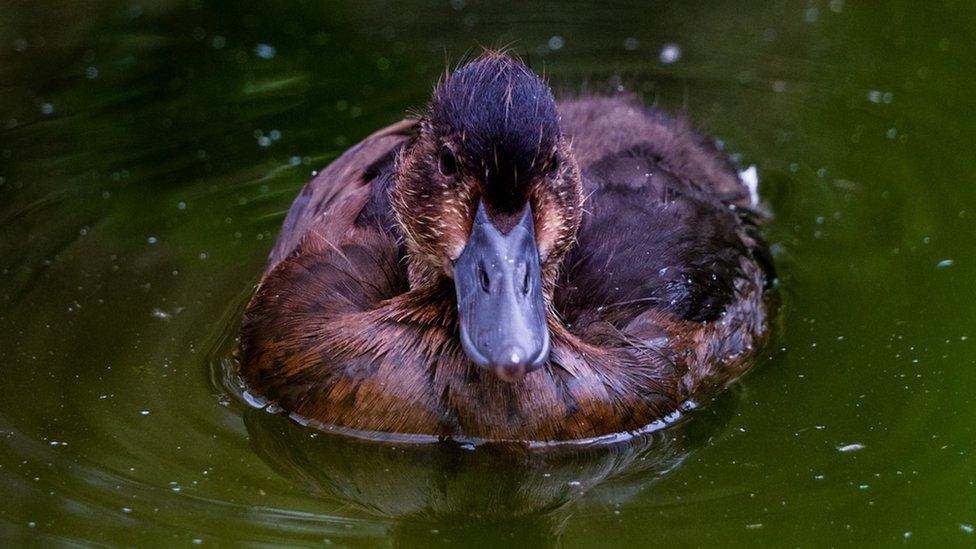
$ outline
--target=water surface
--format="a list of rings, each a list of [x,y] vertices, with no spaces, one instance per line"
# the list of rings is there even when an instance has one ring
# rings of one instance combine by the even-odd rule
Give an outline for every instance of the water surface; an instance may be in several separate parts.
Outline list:
[[[0,16],[0,375],[0,539],[9,544],[209,545],[244,541],[293,544],[394,545],[537,543],[582,547],[616,544],[825,546],[899,543],[960,546],[976,544],[976,186],[976,113],[973,109],[976,5],[964,1],[576,2],[272,2],[61,0],[57,2],[7,2]],[[625,88],[715,134],[742,165],[758,164],[765,198],[776,215],[768,230],[782,276],[780,327],[755,372],[676,426],[622,445],[538,454],[509,449],[415,448],[341,441],[247,406],[230,376],[237,323],[292,198],[311,174],[370,132],[421,106],[444,66],[478,45],[512,44],[564,94]]]

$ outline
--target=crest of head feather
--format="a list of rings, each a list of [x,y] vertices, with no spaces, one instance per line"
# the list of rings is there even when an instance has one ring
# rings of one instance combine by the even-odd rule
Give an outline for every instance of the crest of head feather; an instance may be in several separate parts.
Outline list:
[[[428,110],[429,125],[437,137],[456,144],[459,163],[471,175],[483,181],[486,200],[492,208],[502,211],[516,211],[524,205],[530,183],[545,172],[556,149],[560,133],[558,115],[554,98],[546,82],[520,62],[502,53],[489,51],[480,58],[463,66],[445,78],[436,88]]]

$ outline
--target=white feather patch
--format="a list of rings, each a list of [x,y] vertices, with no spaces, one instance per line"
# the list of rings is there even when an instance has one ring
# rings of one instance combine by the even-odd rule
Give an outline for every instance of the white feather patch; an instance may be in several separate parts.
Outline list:
[[[751,165],[746,169],[738,173],[740,180],[750,192],[750,201],[752,206],[757,206],[759,203],[759,193],[758,191],[759,181],[757,169],[755,165]]]

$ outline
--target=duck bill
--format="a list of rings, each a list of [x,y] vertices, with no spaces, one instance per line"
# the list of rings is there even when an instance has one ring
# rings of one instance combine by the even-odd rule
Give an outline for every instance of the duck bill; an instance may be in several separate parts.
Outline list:
[[[549,353],[549,336],[541,279],[540,258],[536,242],[531,207],[527,206],[517,224],[505,235],[492,223],[485,210],[484,204],[480,202],[468,242],[453,267],[462,346],[469,358],[480,367],[489,369],[504,381],[517,381],[527,373],[539,368],[547,361]]]

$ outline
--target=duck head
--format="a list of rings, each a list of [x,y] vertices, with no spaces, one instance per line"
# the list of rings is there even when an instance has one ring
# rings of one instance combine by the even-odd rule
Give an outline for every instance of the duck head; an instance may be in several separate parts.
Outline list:
[[[548,84],[521,63],[500,53],[489,53],[451,73],[439,83],[419,124],[419,135],[398,155],[392,194],[394,211],[405,236],[412,289],[452,281],[457,301],[460,341],[465,352],[476,365],[489,369],[503,380],[514,381],[545,364],[549,353],[549,318],[552,314],[551,298],[561,260],[574,241],[581,219],[582,190],[580,172],[567,141],[561,132],[555,100]]]

